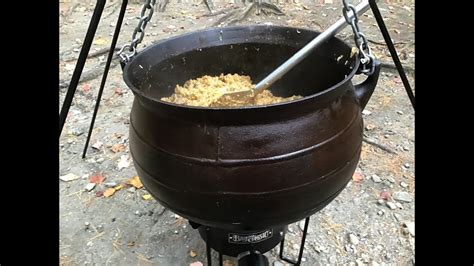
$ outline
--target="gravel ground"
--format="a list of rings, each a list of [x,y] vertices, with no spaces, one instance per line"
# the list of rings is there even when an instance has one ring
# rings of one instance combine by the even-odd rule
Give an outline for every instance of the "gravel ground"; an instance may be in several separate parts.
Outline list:
[[[62,265],[187,265],[199,261],[205,263],[205,246],[198,233],[189,226],[185,220],[161,206],[153,199],[146,199],[146,188],[124,187],[108,198],[101,195],[109,188],[121,184],[137,175],[130,157],[128,142],[128,124],[133,95],[122,80],[120,67],[111,68],[86,159],[82,159],[81,155],[101,78],[94,75],[106,61],[105,55],[88,59],[84,74],[91,79],[79,84],[60,142],[60,176],[75,180],[60,182],[60,260]],[[384,67],[377,87],[364,112],[365,136],[368,141],[382,145],[392,152],[388,152],[364,141],[361,159],[355,176],[338,198],[311,218],[305,251],[303,265],[414,265],[414,114],[398,74],[391,69]],[[171,1],[164,13],[156,13],[149,25],[143,47],[163,38],[212,26],[218,17],[206,17],[205,4],[179,3]],[[341,4],[337,1],[299,1],[295,3],[279,4],[286,16],[260,16],[253,14],[240,24],[269,23],[322,30],[340,17]],[[92,13],[93,5],[64,1],[61,5],[60,76],[64,83],[70,79],[78,52]],[[404,65],[413,69],[414,61],[414,5],[412,1],[381,2],[383,13]],[[114,1],[107,5],[91,51],[100,51],[110,45],[119,5]],[[384,62],[391,62],[386,48],[380,44],[383,40],[375,25],[375,21],[369,12],[361,18],[361,27],[371,41],[373,52]],[[129,41],[140,9],[140,5],[130,4],[126,13],[125,24],[119,40],[119,46]],[[296,256],[301,235],[302,223],[291,224],[287,239],[288,252]],[[337,36],[351,43],[353,37],[347,29]],[[276,262],[278,247],[268,253],[272,264],[283,265]],[[91,178],[106,177],[101,184],[87,186]],[[61,88],[60,99],[62,104],[66,90]],[[226,258],[228,266],[236,263],[231,258]],[[409,76],[412,85],[414,76]],[[216,8],[224,7],[216,3]]]

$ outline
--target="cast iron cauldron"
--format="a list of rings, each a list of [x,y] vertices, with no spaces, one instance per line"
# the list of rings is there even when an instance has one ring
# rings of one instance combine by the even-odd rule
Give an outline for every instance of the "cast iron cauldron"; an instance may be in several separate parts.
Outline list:
[[[319,33],[307,30],[277,26],[247,26],[211,29],[194,32],[162,41],[142,51],[124,67],[124,79],[135,95],[130,122],[130,148],[136,169],[145,187],[162,204],[181,216],[200,224],[231,230],[250,230],[289,224],[311,215],[324,207],[338,195],[350,180],[358,162],[361,150],[363,126],[361,114],[377,83],[380,67],[360,85],[353,86],[351,80],[356,73],[360,62],[356,55],[351,58],[351,47],[333,37],[271,87],[271,91],[278,96],[304,95],[302,99],[289,102],[264,106],[236,108],[206,108],[183,106],[160,101],[161,97],[173,94],[175,85],[203,75],[218,75],[222,73],[238,73],[252,76],[253,82],[258,82],[302,47]]]

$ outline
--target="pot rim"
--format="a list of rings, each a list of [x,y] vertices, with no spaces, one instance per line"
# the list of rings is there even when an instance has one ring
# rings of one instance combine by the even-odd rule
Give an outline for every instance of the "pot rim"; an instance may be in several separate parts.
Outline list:
[[[252,106],[230,107],[207,107],[183,105],[168,102],[152,97],[150,97],[134,86],[126,74],[132,62],[142,53],[158,45],[194,34],[212,31],[217,29],[222,30],[245,30],[257,28],[272,29],[281,29],[311,32],[320,34],[321,32],[309,29],[276,25],[247,25],[245,26],[211,27],[182,34],[161,40],[147,47],[140,52],[127,63],[123,69],[123,77],[124,81],[134,94],[140,98],[150,101],[154,103],[181,109],[205,111],[209,110],[210,111],[255,110],[264,108],[281,107],[298,103],[306,102],[323,96],[335,91],[345,89],[342,85],[351,80],[356,73],[359,67],[360,61],[359,57],[355,57],[354,67],[348,75],[341,81],[326,89],[310,95],[302,97],[302,98],[284,102],[271,104]],[[334,38],[350,47],[346,42],[334,36],[330,39]]]

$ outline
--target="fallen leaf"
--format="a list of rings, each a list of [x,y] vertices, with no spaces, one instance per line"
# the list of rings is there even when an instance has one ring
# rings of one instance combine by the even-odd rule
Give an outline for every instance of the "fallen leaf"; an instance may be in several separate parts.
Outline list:
[[[188,266],[203,266],[203,263],[199,261],[197,261],[192,263]]]
[[[391,195],[390,192],[386,191],[382,191],[379,196],[379,199],[388,200],[390,197],[391,199]]]
[[[376,49],[372,50],[372,55],[373,53],[374,58],[380,58],[382,57],[378,54],[379,53],[374,50]]]
[[[93,44],[98,45],[103,45],[107,44],[107,40],[103,38],[99,38],[95,40],[94,40]]]
[[[139,176],[136,176],[132,178],[127,181],[127,183],[132,185],[136,188],[139,189],[143,187],[143,183],[142,185],[140,178],[139,180]]]
[[[89,183],[85,186],[85,189],[86,191],[90,191],[94,189],[96,185],[95,183]]]
[[[92,148],[99,150],[100,150],[101,146],[102,148],[103,143],[99,141],[98,141],[92,145]]]
[[[90,183],[100,184],[105,180],[105,176],[104,178],[101,174],[97,174],[92,176],[91,176],[89,180]]]
[[[176,26],[172,25],[168,25],[167,27],[163,29],[163,33],[164,32],[168,33],[174,31],[176,28]]]
[[[96,192],[96,197],[102,197],[104,193],[103,191],[100,191]]]
[[[372,124],[367,124],[365,128],[366,128],[366,130],[370,131],[376,128],[376,126]]]
[[[109,197],[113,195],[116,191],[115,188],[110,188],[108,189],[103,192],[103,196],[105,197]]]
[[[118,185],[117,182],[110,181],[112,182],[108,182],[104,184],[107,188],[114,187],[116,187]]]
[[[189,252],[189,255],[194,258],[195,257],[197,256],[197,253],[192,250]]]
[[[70,3],[62,2],[60,2],[60,9],[59,7],[60,11],[60,15],[63,16],[67,15],[71,5]]]
[[[60,179],[61,180],[66,182],[74,180],[79,179],[79,176],[76,175],[72,173],[70,173],[59,177]]]
[[[143,195],[142,198],[145,200],[149,200],[153,197],[149,194],[145,194],[147,195]]]
[[[120,158],[120,159],[117,166],[118,166],[119,171],[120,170],[129,166],[130,164],[129,159],[128,161],[128,156],[126,155],[122,155]]]
[[[121,152],[125,149],[125,145],[121,144],[114,144],[113,146],[112,144],[111,150],[115,153]]]
[[[126,245],[130,246],[134,246],[135,245],[135,241],[131,241]]]
[[[415,222],[412,222],[407,221],[403,222],[403,225],[406,229],[410,235],[415,236]]]
[[[359,182],[363,181],[364,178],[362,173],[358,172],[355,172],[352,177],[352,180],[355,182]]]
[[[82,87],[82,91],[85,93],[89,93],[91,89],[91,85],[86,83],[86,85],[85,83]]]
[[[307,10],[311,10],[310,9],[308,6],[304,5],[302,5],[303,9]]]
[[[116,190],[117,191],[123,188],[124,186],[121,184],[113,188]]]
[[[123,93],[122,89],[117,87],[115,90],[115,94],[120,95],[124,94]]]

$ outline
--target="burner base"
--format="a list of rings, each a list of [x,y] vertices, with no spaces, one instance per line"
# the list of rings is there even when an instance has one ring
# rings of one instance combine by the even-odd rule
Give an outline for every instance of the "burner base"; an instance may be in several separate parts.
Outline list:
[[[224,255],[236,257],[246,252],[254,253],[255,252],[262,254],[272,249],[279,244],[282,240],[287,228],[287,226],[269,228],[262,230],[257,230],[241,231],[239,232],[205,226],[200,226],[194,223],[190,222],[193,227],[198,229],[200,234],[203,239],[211,248]]]
[[[206,245],[206,249],[208,266],[212,266],[211,259],[211,248],[219,253],[219,266],[223,266],[223,255],[237,257],[239,266],[268,266],[269,262],[264,253],[272,249],[277,245],[280,244],[279,258],[284,261],[297,266],[301,265],[303,253],[310,217],[306,217],[305,221],[298,258],[296,261],[284,256],[284,244],[285,236],[288,226],[272,227],[262,230],[248,230],[239,232],[222,229],[206,226],[190,221],[189,222],[192,228],[198,230]]]

